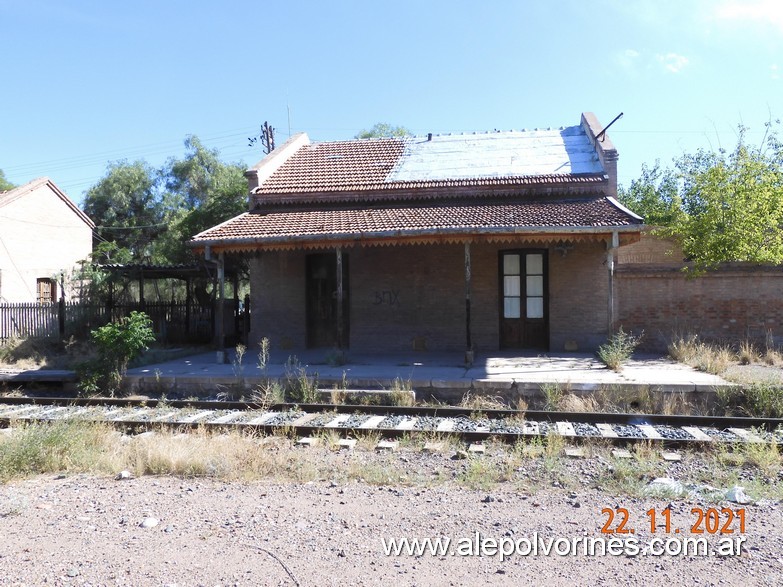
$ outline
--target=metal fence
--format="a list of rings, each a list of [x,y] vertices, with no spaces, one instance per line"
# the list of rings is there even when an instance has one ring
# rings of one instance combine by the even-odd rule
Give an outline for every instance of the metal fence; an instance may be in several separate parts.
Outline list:
[[[156,336],[161,343],[206,343],[211,341],[214,331],[213,308],[179,302],[151,302],[118,304],[110,306],[61,301],[58,303],[10,303],[0,304],[0,341],[15,338],[86,338],[91,330],[128,315],[133,311],[143,311],[150,317]]]

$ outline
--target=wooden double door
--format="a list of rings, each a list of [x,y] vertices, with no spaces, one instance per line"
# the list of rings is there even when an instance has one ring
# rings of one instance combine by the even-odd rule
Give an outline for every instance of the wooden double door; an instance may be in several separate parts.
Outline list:
[[[307,344],[308,348],[329,347],[347,348],[349,341],[349,278],[348,255],[342,254],[342,312],[338,308],[338,287],[337,256],[332,253],[306,255],[306,314]]]
[[[499,252],[499,259],[500,339],[500,348],[548,349],[549,343],[548,318],[548,264],[547,249],[520,249]]]

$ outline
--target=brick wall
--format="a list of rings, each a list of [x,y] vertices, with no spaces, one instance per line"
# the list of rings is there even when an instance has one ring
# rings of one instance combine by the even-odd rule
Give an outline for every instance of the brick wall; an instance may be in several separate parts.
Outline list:
[[[550,348],[554,353],[569,350],[587,351],[595,349],[606,340],[608,325],[608,296],[609,278],[606,263],[606,244],[602,242],[587,242],[578,244],[564,255],[552,249],[549,256],[550,270]]]
[[[350,263],[350,348],[364,352],[403,351],[423,344],[428,350],[461,351],[466,346],[464,252],[463,244],[381,247],[358,247],[343,249]],[[608,278],[605,265],[605,245],[601,243],[581,243],[565,255],[550,250],[550,321],[552,350],[563,351],[566,342],[572,342],[581,350],[593,348],[606,339]],[[306,341],[305,304],[305,251],[263,252],[251,261],[251,292],[253,299],[250,343],[254,345],[266,335],[276,348],[304,348]],[[498,251],[515,248],[538,248],[542,245],[474,244],[471,248],[472,283],[471,328],[473,347],[477,352],[499,349],[499,304]]]
[[[645,235],[639,243],[621,249],[616,276],[617,311],[618,321],[625,329],[635,332],[645,331],[642,347],[648,350],[663,351],[674,335],[697,334],[703,339],[729,343],[749,339],[763,344],[768,336],[783,344],[783,296],[783,269],[776,267],[763,267],[741,264],[733,264],[695,278],[689,278],[682,271],[682,254],[673,243]]]

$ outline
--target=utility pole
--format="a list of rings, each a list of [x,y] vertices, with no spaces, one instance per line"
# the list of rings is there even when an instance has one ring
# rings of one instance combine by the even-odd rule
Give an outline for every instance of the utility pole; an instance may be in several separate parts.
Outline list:
[[[261,143],[263,146],[266,154],[268,154],[275,149],[275,144],[274,135],[275,129],[269,125],[267,121],[265,121],[261,129],[261,135],[258,137],[249,137],[248,140],[249,141],[248,146],[252,146],[260,139]]]

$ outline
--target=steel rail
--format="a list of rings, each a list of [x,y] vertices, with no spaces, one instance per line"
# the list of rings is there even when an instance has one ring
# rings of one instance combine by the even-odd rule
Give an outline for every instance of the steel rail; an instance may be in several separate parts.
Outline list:
[[[205,410],[246,410],[287,411],[295,409],[310,413],[316,412],[346,414],[386,415],[391,416],[459,418],[480,415],[491,420],[523,417],[526,421],[539,422],[575,422],[589,424],[601,423],[627,425],[639,424],[662,425],[679,427],[690,426],[702,427],[758,429],[768,431],[773,431],[783,426],[783,418],[772,418],[733,416],[671,415],[634,413],[576,412],[529,410],[523,411],[513,410],[470,408],[447,406],[386,406],[382,405],[282,403],[263,405],[259,402],[144,399],[115,398],[14,397],[0,397],[0,404],[35,404],[45,406],[75,406],[152,407],[191,408]]]

